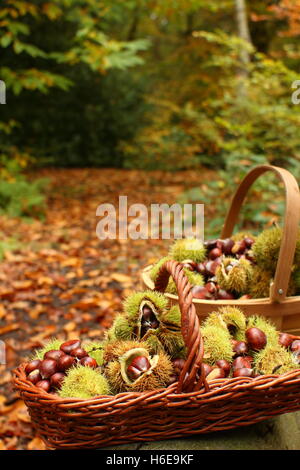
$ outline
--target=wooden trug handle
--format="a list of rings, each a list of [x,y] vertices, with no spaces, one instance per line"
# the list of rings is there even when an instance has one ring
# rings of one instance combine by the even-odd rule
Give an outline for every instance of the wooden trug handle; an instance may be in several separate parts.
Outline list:
[[[285,188],[286,202],[286,207],[283,228],[283,235],[274,280],[271,286],[270,293],[270,299],[274,302],[280,302],[284,300],[287,293],[293,262],[298,234],[300,215],[300,196],[298,184],[293,175],[286,170],[275,166],[267,165],[262,165],[254,168],[248,173],[239,186],[232,200],[231,205],[226,217],[221,237],[226,238],[231,236],[239,215],[242,204],[251,186],[260,175],[270,171],[274,173],[283,183]]]
[[[158,274],[155,284],[155,290],[164,292],[169,280],[169,276],[172,276],[176,284],[179,300],[179,306],[181,313],[181,329],[184,341],[187,348],[187,358],[183,369],[180,375],[177,388],[177,393],[195,391],[200,389],[203,384],[208,391],[208,386],[205,377],[202,361],[204,353],[203,339],[201,334],[199,320],[197,315],[195,306],[193,303],[192,286],[185,275],[183,265],[175,261],[170,260],[165,262]]]

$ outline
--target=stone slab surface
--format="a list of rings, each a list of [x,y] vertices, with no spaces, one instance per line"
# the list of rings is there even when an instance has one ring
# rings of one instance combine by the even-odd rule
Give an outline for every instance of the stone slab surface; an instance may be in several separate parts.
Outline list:
[[[153,442],[137,443],[106,448],[112,450],[134,450],[138,449],[143,450],[300,450],[300,411],[279,416],[251,426],[243,427],[227,431],[197,436],[188,438],[168,440]]]

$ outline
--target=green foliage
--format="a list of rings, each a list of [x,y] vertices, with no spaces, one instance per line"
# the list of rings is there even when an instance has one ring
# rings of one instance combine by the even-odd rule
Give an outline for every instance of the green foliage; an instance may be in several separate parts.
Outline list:
[[[4,155],[0,155],[0,160],[1,164],[0,169],[0,173],[2,177],[2,181],[0,187],[0,214],[4,213],[12,217],[42,217],[45,209],[45,198],[43,192],[48,182],[48,179],[37,179],[34,181],[28,181],[21,171],[21,167],[16,158],[11,160],[10,160]]]
[[[110,18],[110,4],[105,0],[67,0],[48,2],[20,1],[15,4],[8,0],[4,0],[0,8],[3,31],[0,42],[1,57],[0,78],[5,81],[7,89],[7,101],[10,105],[1,108],[0,136],[5,146],[10,146],[12,141],[22,152],[25,148],[40,161],[65,166],[97,165],[108,166],[114,161],[115,166],[122,166],[122,152],[119,148],[121,143],[131,138],[142,122],[143,103],[141,83],[125,70],[141,65],[143,60],[139,53],[149,48],[149,41],[143,38],[127,41],[111,37],[108,25]],[[118,70],[118,74],[113,74],[110,70]],[[27,113],[30,108],[30,119]]]

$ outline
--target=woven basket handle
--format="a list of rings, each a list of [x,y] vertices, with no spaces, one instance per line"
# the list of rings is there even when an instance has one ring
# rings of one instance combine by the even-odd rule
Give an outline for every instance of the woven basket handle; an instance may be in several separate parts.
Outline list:
[[[187,348],[187,358],[183,369],[180,375],[177,388],[177,393],[195,391],[200,389],[203,384],[208,391],[208,386],[205,377],[202,361],[204,352],[203,341],[200,329],[199,321],[193,301],[192,286],[189,282],[184,272],[182,264],[171,260],[165,262],[160,270],[155,283],[155,291],[164,292],[167,286],[170,274],[176,284],[179,300],[179,305],[181,313],[181,329],[184,341]]]
[[[297,239],[300,213],[300,197],[299,188],[296,180],[293,175],[286,170],[275,166],[266,165],[262,165],[256,167],[248,173],[239,186],[232,200],[231,205],[226,217],[221,237],[226,238],[231,236],[239,215],[242,204],[250,188],[257,178],[266,172],[271,171],[284,183],[286,200],[286,207],[283,228],[283,235],[279,255],[274,281],[271,286],[270,291],[270,299],[274,302],[280,302],[284,300],[286,296],[293,262]]]

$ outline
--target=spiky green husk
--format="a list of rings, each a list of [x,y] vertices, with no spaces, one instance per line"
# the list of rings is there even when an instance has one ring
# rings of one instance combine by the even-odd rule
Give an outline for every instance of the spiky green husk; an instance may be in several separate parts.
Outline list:
[[[171,376],[173,372],[173,367],[171,361],[165,353],[161,351],[156,355],[151,357],[147,347],[143,349],[138,347],[137,354],[141,355],[141,351],[145,351],[143,353],[149,360],[152,366],[150,371],[148,371],[135,381],[131,381],[123,375],[126,370],[126,362],[132,353],[134,357],[134,350],[128,349],[130,350],[125,351],[123,355],[110,362],[105,369],[105,373],[115,393],[128,392],[139,392],[155,390],[167,386],[170,382]]]
[[[51,350],[59,350],[61,345],[64,342],[62,341],[55,338],[54,338],[46,342],[42,348],[37,350],[34,355],[34,358],[42,360],[43,358],[45,353]]]
[[[246,237],[253,238],[251,239],[256,240],[256,235],[255,237],[252,233],[245,231],[241,231],[234,234],[230,237],[233,241],[240,241]]]
[[[256,371],[262,374],[277,374],[279,375],[284,373],[295,369],[299,367],[295,359],[291,353],[282,347],[278,344],[269,344],[265,348],[254,355],[254,367]]]
[[[163,264],[171,259],[171,257],[167,256],[164,257],[159,260],[159,261],[154,264],[149,272],[149,275],[152,281],[155,281],[159,271]]]
[[[204,284],[204,280],[203,276],[199,273],[194,273],[196,272],[191,271],[187,268],[184,268],[184,271],[188,279],[192,286],[198,285],[203,286]],[[172,294],[177,295],[177,288],[175,283],[173,279],[170,279],[167,286],[166,291],[167,292]]]
[[[275,227],[270,229],[264,230],[257,238],[255,242],[252,247],[253,254],[258,265],[264,269],[271,272],[274,276],[276,268],[281,244],[282,234],[282,229],[278,227]],[[299,267],[300,259],[300,232],[299,230],[294,259],[294,264]]]
[[[220,286],[224,289],[231,292],[235,292],[239,294],[243,294],[246,293],[251,282],[252,276],[252,266],[249,260],[245,259],[236,260],[232,258],[224,258],[222,264],[217,268],[216,275],[217,281]],[[230,263],[235,263],[231,270],[227,273],[225,269]]]
[[[272,281],[272,274],[261,267],[257,265],[258,266],[253,266],[252,271],[252,278],[249,284],[249,290],[248,292],[252,298],[264,298],[269,297],[270,293],[270,285]]]
[[[111,332],[107,340],[114,341],[117,339],[129,340],[130,339],[135,339],[136,337],[134,330],[137,323],[138,319],[137,320],[133,322],[128,319],[124,314],[121,314],[117,315],[111,328]]]
[[[70,369],[62,384],[62,386],[59,392],[59,395],[64,398],[72,397],[82,399],[89,399],[101,395],[110,395],[110,388],[107,379],[96,370],[89,367],[79,365]]]
[[[276,329],[275,325],[269,320],[261,316],[255,315],[248,317],[247,322],[247,328],[251,328],[253,327],[257,328],[261,330],[266,334],[267,340],[267,345],[278,345],[279,335],[278,331]]]
[[[253,254],[258,265],[264,269],[271,272],[274,275],[276,268],[280,247],[281,243],[282,233],[282,228],[275,227],[270,229],[264,230],[257,238],[255,242],[252,247]]]
[[[240,338],[244,338],[245,334],[246,324],[246,319],[243,313],[239,308],[229,306],[227,307],[223,307],[214,312],[211,312],[205,321],[203,325],[204,327],[208,326],[219,327],[228,330],[235,339]]]
[[[173,259],[180,262],[189,259],[199,263],[205,260],[206,254],[206,250],[203,244],[200,240],[193,238],[187,239],[181,239],[174,242],[169,251],[169,256]]]
[[[220,359],[224,359],[231,362],[233,358],[233,353],[230,334],[227,329],[222,328],[218,326],[204,326],[201,330],[204,342],[204,361],[210,365],[214,365],[216,361]]]
[[[103,342],[97,341],[88,341],[83,343],[83,348],[88,352],[89,356],[95,359],[99,367],[103,365],[103,353],[106,342],[107,341],[101,341]]]
[[[140,307],[142,302],[149,300],[153,305],[159,317],[159,315],[163,310],[167,308],[168,302],[165,296],[159,292],[147,290],[147,291],[133,293],[127,297],[124,303],[124,311],[128,318],[128,320],[132,320],[137,321],[140,315]]]

